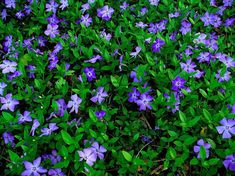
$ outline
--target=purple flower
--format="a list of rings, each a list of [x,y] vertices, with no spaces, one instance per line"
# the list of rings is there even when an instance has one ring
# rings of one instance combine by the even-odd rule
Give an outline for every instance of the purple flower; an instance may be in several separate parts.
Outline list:
[[[108,96],[107,92],[104,91],[104,87],[99,87],[97,92],[95,96],[90,99],[91,101],[95,103],[98,102],[100,104],[106,99],[104,98]]]
[[[16,70],[17,63],[13,61],[12,62],[8,60],[3,60],[3,62],[4,63],[0,64],[0,69],[2,69],[2,73],[4,74],[8,73],[12,72],[10,73],[14,73]]]
[[[58,108],[58,113],[57,111],[58,116],[64,116],[64,112],[67,110],[67,106],[66,103],[64,99],[60,99],[56,101]]]
[[[231,107],[232,111],[232,112],[230,113],[235,114],[235,104]]]
[[[204,24],[204,26],[208,26],[213,23],[213,15],[212,15],[207,12],[204,14],[205,15],[201,17],[201,19]]]
[[[137,22],[135,26],[139,28],[144,28],[148,26],[148,25],[142,22],[138,22],[138,24]]]
[[[220,17],[218,15],[214,14],[212,16],[211,26],[212,25],[217,28],[217,27],[221,26],[222,22]]]
[[[227,27],[232,26],[233,26],[235,21],[235,18],[229,18],[227,19],[226,20],[224,25]]]
[[[171,13],[168,15],[170,19],[171,18],[175,18],[180,16],[180,13],[178,12],[174,12],[176,13]]]
[[[58,35],[59,34],[58,25],[54,24],[49,24],[47,26],[47,30],[43,33],[46,33],[44,34],[51,37],[49,38],[55,38],[57,34]]]
[[[135,104],[138,99],[140,95],[140,93],[135,86],[133,89],[132,87],[132,92],[129,92],[128,94],[129,98],[128,101],[131,102],[135,102]]]
[[[171,41],[172,39],[172,41],[176,40],[177,31],[176,31],[172,33],[171,33],[169,37]]]
[[[77,96],[79,95],[75,94],[71,96],[71,101],[68,102],[67,108],[71,108],[70,113],[75,111],[75,113],[78,113],[78,109],[82,101],[82,99]]]
[[[88,80],[90,83],[93,79],[97,78],[96,77],[95,69],[92,67],[87,67],[84,69],[84,73],[85,73]]]
[[[223,2],[225,7],[228,7],[232,6],[233,2],[233,0],[223,0]]]
[[[48,171],[48,175],[51,176],[67,176],[62,172],[63,171],[59,168],[55,169],[51,169]]]
[[[41,129],[42,135],[41,133],[40,137],[43,136],[47,136],[51,135],[52,132],[57,130],[58,128],[56,124],[57,123],[49,123],[49,128],[43,128]]]
[[[88,62],[92,63],[96,63],[98,60],[102,60],[102,56],[98,55],[93,56],[90,60],[87,60],[83,61],[87,63]]]
[[[154,34],[157,33],[158,29],[158,24],[157,23],[153,24],[155,23],[150,23],[149,26],[148,30],[149,32]]]
[[[235,67],[235,61],[232,57],[226,56],[224,57],[220,57],[219,60],[226,65],[227,68],[234,67]]]
[[[61,4],[59,8],[61,8],[63,11],[67,6],[68,8],[69,3],[68,5],[68,0],[60,0],[60,4]]]
[[[172,90],[176,91],[180,91],[181,89],[185,88],[184,83],[185,85],[186,80],[178,76],[173,80],[172,81]]]
[[[83,4],[81,7],[83,8],[81,10],[83,14],[86,10],[90,9],[90,5],[87,3]]]
[[[49,154],[49,159],[50,159],[53,165],[54,165],[59,162],[60,162],[62,158],[60,158],[62,157],[58,155],[56,150],[52,150],[52,154],[50,156]]]
[[[221,70],[219,70],[217,74],[215,76],[218,80],[219,78],[219,82],[229,81],[231,77],[230,74],[230,72],[226,70],[224,74],[222,76],[221,74]]]
[[[165,43],[164,41],[160,39],[156,39],[152,45],[152,49],[154,53],[160,52],[160,51],[162,47],[163,45],[164,47]]]
[[[84,15],[82,15],[81,19],[81,23],[85,25],[86,27],[90,26],[90,25],[92,22],[92,18],[88,16],[90,15],[88,14]]]
[[[104,159],[104,154],[107,150],[102,146],[97,143],[99,142],[94,142],[91,147],[91,149],[93,149],[96,154],[97,155],[99,159]]]
[[[15,106],[19,104],[19,101],[14,99],[12,99],[12,94],[8,94],[4,97],[0,97],[2,98],[0,99],[2,104],[3,104],[1,108],[1,110],[9,110],[13,112],[14,112]]]
[[[187,22],[189,21],[183,20],[181,23],[181,27],[179,31],[183,34],[181,35],[185,35],[189,32],[191,32],[191,23]]]
[[[11,8],[15,9],[16,5],[15,0],[5,0],[5,4],[7,8]]]
[[[209,62],[211,58],[211,53],[207,52],[201,52],[197,58],[196,58],[199,62],[200,63],[205,62]]]
[[[35,131],[40,125],[39,121],[36,119],[34,119],[32,127],[30,131],[30,135],[31,133],[33,137],[35,133]]]
[[[138,45],[135,49],[135,52],[131,52],[130,55],[130,56],[135,58],[139,53],[141,50],[141,49]]]
[[[7,16],[7,12],[6,9],[3,9],[1,13],[2,19],[4,21],[5,21]]]
[[[55,25],[59,23],[61,21],[57,18],[56,14],[53,14],[47,18],[48,23],[53,24]]]
[[[196,75],[195,73],[194,77],[199,79],[200,78],[203,76],[204,72],[205,71],[196,70]]]
[[[2,136],[4,140],[4,143],[7,144],[11,144],[13,148],[15,145],[14,141],[14,137],[11,133],[5,132],[4,132]]]
[[[127,1],[123,2],[123,3],[120,7],[121,10],[126,10],[126,8],[130,7],[128,6],[130,5],[125,2]]]
[[[226,169],[229,169],[231,171],[235,171],[235,154],[230,155],[226,156],[225,161],[224,159],[223,163]]]
[[[235,134],[235,120],[233,119],[227,119],[225,118],[221,120],[220,123],[223,126],[217,126],[216,128],[219,134],[223,134],[222,137],[223,138],[231,138],[233,134],[234,136]]]
[[[46,40],[43,36],[39,36],[38,39],[38,44],[40,47],[44,47],[45,45]]]
[[[109,5],[105,5],[105,6],[97,10],[97,16],[101,18],[103,18],[101,19],[107,21],[111,19],[113,12],[114,14],[114,9],[113,8],[108,6]]]
[[[22,176],[29,176],[31,175],[35,176],[39,176],[39,175],[47,172],[47,170],[40,166],[41,161],[41,157],[39,157],[32,162],[34,163],[31,163],[27,161],[25,161],[23,162],[26,170],[20,175]]]
[[[8,85],[3,82],[0,82],[0,95],[3,95],[5,87]]]
[[[110,41],[112,37],[113,36],[109,33],[106,33],[105,30],[105,29],[101,32],[100,37],[106,39],[104,40]]]
[[[21,113],[18,120],[19,125],[20,124],[24,122],[31,122],[32,121],[32,117],[30,116],[30,112],[28,111],[24,111],[24,114],[22,115]]]
[[[151,138],[147,136],[143,135],[142,134],[141,139],[142,141],[147,143],[151,142]]]
[[[194,152],[197,153],[198,153],[197,158],[201,158],[200,153],[200,147],[204,147],[206,151],[206,158],[210,157],[209,156],[209,150],[211,147],[212,146],[208,143],[205,143],[203,139],[201,139],[197,141],[197,145],[194,146]]]
[[[18,19],[23,19],[21,18],[25,16],[23,12],[22,11],[18,11],[15,15]]]
[[[157,6],[160,0],[149,0],[149,3],[152,5]]]
[[[95,112],[96,117],[100,120],[106,115],[106,112],[102,110],[100,111]]]
[[[150,104],[153,99],[154,98],[146,93],[140,95],[140,100],[139,98],[136,102],[139,107],[140,112],[141,111],[144,110],[149,109],[151,110],[152,108]]]
[[[140,11],[140,12],[142,16],[146,14],[148,11],[147,7],[142,7]]]
[[[87,148],[87,149],[82,150],[84,151],[78,151],[80,157],[80,161],[85,160],[88,165],[91,166],[93,165],[97,158],[97,156],[93,149],[91,148]]]
[[[57,9],[59,5],[53,0],[50,0],[50,2],[46,4],[46,12],[51,12],[56,13]]]
[[[192,62],[192,59],[190,59],[185,62],[187,63],[183,63],[181,62],[180,64],[181,68],[188,73],[196,72],[195,71],[195,69],[194,69],[196,66],[194,62]]]
[[[142,80],[141,76],[138,80],[137,75],[135,71],[131,71],[130,76],[131,79],[132,77],[134,83],[135,82],[141,82]]]

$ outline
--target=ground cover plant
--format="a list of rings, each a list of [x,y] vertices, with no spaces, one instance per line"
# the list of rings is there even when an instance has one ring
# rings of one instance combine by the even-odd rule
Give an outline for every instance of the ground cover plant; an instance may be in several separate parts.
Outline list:
[[[138,0],[125,1],[83,0],[0,0],[0,9],[0,138],[1,142],[0,159],[0,175],[13,175],[31,176],[48,175],[52,176],[77,175],[103,176],[114,175],[165,175],[169,176],[198,175],[235,175],[235,86],[234,82],[235,64],[234,56],[235,38],[234,34],[235,12],[233,0]]]

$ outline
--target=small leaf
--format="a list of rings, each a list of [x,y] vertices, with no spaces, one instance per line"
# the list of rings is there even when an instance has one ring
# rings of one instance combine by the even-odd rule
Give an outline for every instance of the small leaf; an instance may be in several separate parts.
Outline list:
[[[119,82],[117,78],[111,75],[110,77],[111,79],[112,84],[116,87],[120,86],[119,85]]]
[[[66,144],[70,145],[74,143],[74,141],[70,135],[70,134],[63,130],[62,129],[61,134],[63,139],[65,143],[68,143]]]
[[[130,155],[128,152],[124,151],[122,151],[122,153],[124,157],[127,161],[131,161],[132,159],[131,153]]]
[[[200,153],[199,151],[200,155],[200,157],[203,161],[206,157],[206,151],[204,147],[202,146],[200,146]]]
[[[181,121],[185,123],[186,122],[186,118],[185,114],[181,111],[179,111],[179,116]]]

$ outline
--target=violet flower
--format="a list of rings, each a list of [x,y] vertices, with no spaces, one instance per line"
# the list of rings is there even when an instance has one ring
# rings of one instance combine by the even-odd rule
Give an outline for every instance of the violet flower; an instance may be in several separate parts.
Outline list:
[[[4,74],[9,73],[14,73],[16,70],[17,63],[13,61],[5,60],[4,59],[2,64],[0,64],[0,69],[2,69],[2,73]]]
[[[227,119],[225,118],[221,120],[220,123],[223,126],[217,126],[216,128],[219,134],[223,134],[222,137],[223,138],[231,138],[233,134],[234,136],[235,134],[235,119]]]
[[[85,73],[88,80],[90,83],[93,79],[97,78],[96,77],[95,69],[92,67],[87,67],[84,69],[84,73]]]
[[[189,32],[191,32],[191,23],[185,20],[184,19],[181,23],[181,27],[179,31],[183,34],[181,35],[185,35]]]
[[[106,39],[104,40],[110,41],[112,37],[113,36],[109,33],[106,33],[105,30],[105,29],[101,32],[100,37]]]
[[[59,34],[58,25],[54,24],[49,24],[47,26],[47,30],[43,33],[46,33],[44,34],[51,37],[49,38],[55,38],[57,34],[58,35]]]
[[[92,22],[92,18],[88,15],[90,14],[84,14],[86,15],[82,15],[81,19],[81,23],[85,25],[87,27],[89,27]]]
[[[151,105],[150,105],[153,99],[154,98],[146,93],[145,93],[140,95],[140,99],[136,100],[137,105],[139,106],[139,110],[141,111],[143,110],[150,109],[150,110],[152,109]]]
[[[3,9],[1,13],[2,20],[5,21],[7,16],[7,12],[6,9]]]
[[[67,108],[71,108],[70,113],[75,111],[75,113],[78,113],[78,109],[82,101],[82,99],[77,96],[79,95],[75,94],[71,96],[71,101],[68,102]]]
[[[87,63],[88,62],[92,63],[96,63],[98,60],[102,60],[102,56],[98,55],[93,56],[90,60],[87,60],[83,61]]]
[[[195,69],[193,69],[197,66],[196,65],[193,61],[192,63],[192,59],[190,59],[186,61],[186,63],[181,62],[180,65],[182,69],[188,73],[196,72],[195,71]]]
[[[63,10],[67,7],[69,6],[68,1],[69,0],[60,0],[60,4],[61,4],[59,8],[61,8]]]
[[[5,87],[7,87],[7,84],[3,83],[5,82],[0,82],[0,95],[3,95]]]
[[[149,0],[149,3],[154,6],[157,6],[160,0]]]
[[[20,175],[23,176],[29,176],[31,175],[36,176],[40,176],[38,175],[43,174],[47,172],[47,170],[40,166],[41,162],[41,157],[39,157],[33,161],[33,163],[26,161],[23,162],[26,170]]]
[[[130,55],[130,56],[135,58],[139,53],[140,53],[141,49],[138,45],[135,49],[135,52],[131,52]]]
[[[209,150],[211,147],[212,146],[208,143],[205,143],[203,139],[201,139],[197,141],[197,145],[194,146],[194,152],[197,153],[198,153],[197,158],[201,158],[200,153],[200,148],[201,146],[205,148],[206,152],[206,158],[210,157],[209,156]]]
[[[53,0],[49,0],[51,1],[48,3],[46,3],[46,12],[51,12],[56,13],[57,9],[59,5]]]
[[[106,112],[102,110],[100,111],[95,112],[96,117],[100,120],[103,119],[103,118],[106,114]]]
[[[13,135],[9,132],[4,132],[2,136],[5,144],[11,144],[12,147],[16,146],[15,145],[14,140],[15,140]]]
[[[51,176],[66,176],[60,168],[55,168],[57,169],[51,169],[48,171],[48,175]]]
[[[104,159],[104,154],[107,150],[101,145],[98,144],[98,142],[94,142],[91,147],[91,149],[93,149],[99,159]]]
[[[217,74],[214,76],[219,80],[217,81],[222,82],[229,81],[231,77],[230,74],[230,73],[227,69],[223,75],[221,75],[221,70],[219,70]]]
[[[185,88],[184,83],[185,85],[186,80],[178,76],[173,80],[172,81],[172,90],[176,91],[180,91],[181,89]]]
[[[91,166],[93,165],[97,158],[97,156],[93,149],[91,148],[86,148],[88,149],[84,149],[83,151],[78,151],[78,153],[80,157],[80,161],[85,160],[88,165]]]
[[[7,8],[11,8],[15,9],[16,5],[15,0],[5,0],[6,9]]]
[[[49,128],[43,128],[41,129],[42,135],[41,133],[40,137],[43,136],[48,136],[52,134],[52,132],[56,131],[59,127],[57,127],[56,123],[49,123]]]
[[[140,95],[140,93],[135,86],[133,89],[132,87],[132,92],[129,92],[128,94],[129,98],[128,101],[131,102],[135,102],[135,104],[138,99]]]
[[[226,156],[225,160],[223,162],[223,166],[224,164],[225,168],[230,170],[231,171],[235,171],[235,154],[230,155]]]
[[[67,107],[66,103],[64,99],[60,99],[56,101],[58,108],[58,110],[57,115],[62,117],[63,115],[64,117],[64,113],[67,109]]]
[[[90,99],[91,101],[95,103],[98,102],[100,104],[106,99],[104,98],[108,96],[107,92],[105,92],[104,87],[99,87],[97,92],[95,96]]]
[[[14,112],[15,108],[15,106],[19,104],[19,101],[12,98],[12,94],[8,94],[4,97],[0,97],[2,98],[0,99],[2,104],[3,104],[1,108],[1,110],[9,110],[13,112]]]
[[[24,111],[23,116],[21,113],[18,120],[19,125],[20,124],[24,122],[31,122],[32,121],[32,117],[30,116],[30,112],[28,111]]]
[[[34,119],[32,127],[30,131],[30,133],[33,137],[35,135],[35,131],[40,125],[39,121],[36,119]]]
[[[97,10],[97,16],[101,18],[103,19],[101,20],[109,21],[111,19],[113,12],[114,14],[114,9],[113,8],[108,6],[109,5],[105,5],[105,6]]]
[[[126,10],[129,6],[128,2],[127,4],[126,1],[124,1],[120,7],[121,10]]]
[[[161,52],[160,51],[163,45],[164,47],[165,43],[164,41],[160,39],[156,39],[152,45],[152,51],[155,53]]]

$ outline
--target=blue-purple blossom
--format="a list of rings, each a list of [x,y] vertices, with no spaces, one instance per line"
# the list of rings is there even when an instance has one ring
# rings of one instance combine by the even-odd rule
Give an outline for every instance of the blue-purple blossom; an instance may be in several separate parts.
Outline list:
[[[172,81],[172,90],[176,91],[180,91],[180,90],[185,88],[184,84],[186,83],[186,80],[178,76],[173,80]]]
[[[101,18],[103,18],[101,19],[107,21],[111,19],[113,12],[114,14],[114,9],[113,8],[108,6],[109,5],[105,5],[104,7],[98,9],[97,12],[97,16]]]
[[[32,127],[31,128],[30,133],[33,137],[35,135],[35,131],[40,125],[39,121],[36,119],[34,119]]]
[[[48,175],[51,176],[66,176],[60,168],[55,168],[57,169],[51,169],[48,171]]]
[[[5,0],[6,9],[7,8],[11,8],[15,9],[16,5],[15,0]]]
[[[2,64],[0,64],[0,69],[2,69],[2,73],[4,74],[9,73],[14,73],[16,70],[17,63],[13,61],[5,60],[4,59]]]
[[[193,69],[197,66],[196,65],[193,61],[192,63],[192,59],[190,59],[186,61],[186,63],[181,62],[180,65],[182,69],[188,73],[196,72],[195,71],[195,69]]]
[[[212,146],[208,143],[207,143],[203,141],[205,140],[201,139],[197,141],[197,145],[194,146],[194,152],[198,154],[197,157],[197,158],[201,158],[200,153],[200,147],[204,147],[204,148],[206,151],[206,158],[210,157],[209,156],[209,150],[211,147]]]
[[[59,127],[55,124],[57,123],[49,123],[49,127],[47,128],[43,128],[41,129],[42,135],[41,133],[40,137],[43,136],[48,136],[52,134],[52,132],[56,131]]]
[[[129,6],[128,2],[127,4],[126,1],[124,1],[120,7],[121,10],[126,10]]]
[[[91,145],[91,149],[93,149],[99,159],[104,159],[104,154],[107,150],[101,145],[98,144],[98,142],[95,142]]]
[[[59,5],[53,0],[50,0],[49,3],[46,4],[46,12],[51,12],[56,13],[57,9]]]
[[[160,0],[149,0],[149,3],[154,6],[157,6]]]
[[[222,134],[222,138],[231,138],[233,134],[234,136],[235,134],[235,119],[227,119],[225,118],[221,120],[220,123],[223,126],[217,126],[216,128],[219,134]]]
[[[74,112],[75,110],[75,113],[78,113],[78,109],[82,101],[83,100],[79,97],[77,96],[79,95],[75,94],[71,96],[71,101],[68,102],[67,108],[71,108],[70,113]]]
[[[82,15],[81,19],[81,23],[85,25],[87,27],[89,27],[92,22],[92,18],[88,15],[90,14],[84,14],[86,15]]]
[[[20,124],[24,122],[31,122],[32,121],[32,117],[30,116],[30,112],[28,111],[24,111],[23,116],[21,113],[19,116],[18,123]]]
[[[161,52],[160,51],[163,45],[164,47],[165,43],[164,41],[160,39],[156,39],[152,45],[152,51],[155,53]]]
[[[128,101],[131,102],[135,102],[135,104],[138,99],[139,99],[140,93],[135,86],[133,89],[132,87],[132,92],[129,92],[128,95],[129,97]]]
[[[226,72],[222,74],[220,69],[217,74],[214,76],[219,80],[217,81],[222,82],[229,81],[231,77],[230,74],[231,74],[228,70],[224,71]]]
[[[20,175],[23,176],[29,176],[31,175],[36,176],[40,176],[38,175],[43,174],[47,172],[47,170],[40,166],[41,162],[41,157],[39,157],[33,161],[33,163],[26,161],[23,162],[26,170]]]
[[[2,20],[5,21],[7,16],[7,12],[6,9],[3,9],[1,13]]]
[[[15,140],[13,135],[9,132],[4,132],[2,136],[5,144],[11,144],[12,147],[16,146],[15,145],[14,140]]]
[[[179,31],[183,34],[181,35],[185,35],[189,32],[191,32],[191,23],[185,20],[184,19],[181,23],[181,27]]]
[[[7,84],[3,83],[5,82],[0,82],[0,95],[3,95],[5,87],[7,87]]]
[[[54,24],[49,24],[47,26],[47,30],[43,33],[46,33],[44,34],[51,37],[49,38],[54,38],[59,34],[58,25]]]
[[[96,76],[95,69],[92,67],[86,67],[84,70],[84,72],[86,75],[88,81],[91,82],[94,78],[95,80]]]
[[[66,110],[67,110],[67,106],[65,100],[64,99],[60,99],[56,101],[58,108],[58,110],[57,115],[62,117],[62,115],[63,117]]]
[[[101,120],[102,118],[103,120],[103,118],[106,114],[106,112],[102,110],[100,111],[95,112],[96,117]]]
[[[231,171],[235,171],[235,154],[230,155],[226,156],[225,160],[223,162],[223,166],[224,164],[225,168],[230,170]]]
[[[85,60],[84,62],[96,63],[98,60],[102,60],[102,56],[98,55],[93,56],[90,60]]]
[[[105,30],[105,29],[101,32],[100,37],[106,39],[104,40],[110,41],[112,37],[113,36],[109,33],[106,33]]]
[[[63,10],[67,7],[69,6],[68,0],[60,0],[60,4],[61,4],[59,8],[61,8]]]
[[[95,152],[94,153],[94,149],[90,148],[88,148],[81,151],[78,151],[78,153],[80,157],[80,161],[85,160],[88,165],[91,166],[93,165],[97,158],[97,156]]]
[[[2,105],[1,110],[9,110],[13,112],[14,112],[15,108],[15,106],[19,104],[19,101],[12,98],[12,94],[8,94],[4,97],[2,97],[0,98]]]
[[[135,49],[135,52],[131,52],[130,55],[130,56],[135,58],[139,53],[140,53],[141,49],[138,45]]]
[[[141,111],[144,110],[149,109],[151,110],[152,108],[151,103],[153,99],[154,98],[146,93],[142,94],[141,94],[139,99],[135,101],[137,102],[136,103],[139,107],[140,112]]]
[[[98,102],[100,104],[103,102],[108,95],[106,91],[105,92],[104,87],[99,87],[97,92],[95,96],[93,96],[90,100],[95,103]]]

